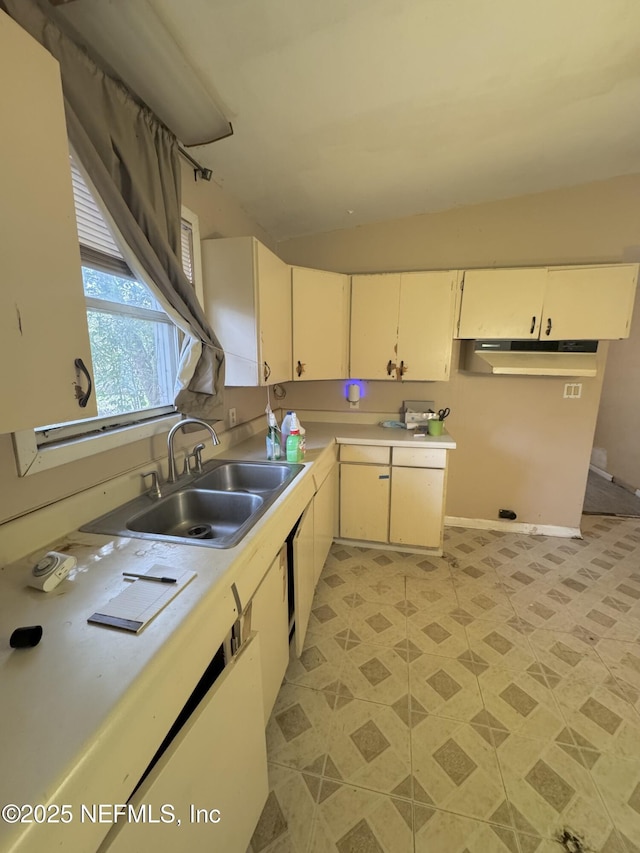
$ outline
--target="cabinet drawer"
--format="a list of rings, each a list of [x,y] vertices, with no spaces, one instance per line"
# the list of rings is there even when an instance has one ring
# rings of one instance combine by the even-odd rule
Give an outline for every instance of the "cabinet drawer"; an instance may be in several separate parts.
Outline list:
[[[415,447],[393,447],[393,465],[397,466],[427,468],[446,468],[446,450]]]
[[[340,461],[345,462],[356,462],[380,464],[389,464],[390,458],[390,448],[386,446],[370,445],[343,445],[340,446]]]

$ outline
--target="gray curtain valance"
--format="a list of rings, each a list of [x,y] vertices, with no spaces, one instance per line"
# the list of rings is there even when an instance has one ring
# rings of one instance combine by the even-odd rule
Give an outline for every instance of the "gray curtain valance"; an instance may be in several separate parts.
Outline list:
[[[223,417],[224,353],[197,300],[194,290],[184,274],[181,263],[181,196],[179,156],[176,138],[147,107],[139,103],[123,85],[107,74],[50,19],[50,6],[37,0],[0,0],[0,6],[51,53],[60,62],[67,128],[70,144],[89,178],[118,234],[135,260],[135,268],[172,310],[172,315],[186,334],[181,360],[176,400],[176,407],[184,413],[214,420]]]

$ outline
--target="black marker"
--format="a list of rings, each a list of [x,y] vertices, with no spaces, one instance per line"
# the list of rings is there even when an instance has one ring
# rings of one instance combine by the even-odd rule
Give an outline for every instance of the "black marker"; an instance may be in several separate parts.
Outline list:
[[[142,574],[129,572],[123,572],[123,576],[168,584],[176,583],[177,579],[172,577],[164,576],[154,576],[146,574]]]

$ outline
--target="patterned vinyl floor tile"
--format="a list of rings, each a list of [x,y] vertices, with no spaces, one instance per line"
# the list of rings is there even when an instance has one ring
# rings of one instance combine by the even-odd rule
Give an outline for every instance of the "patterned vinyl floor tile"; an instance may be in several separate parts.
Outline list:
[[[327,749],[327,764],[324,772],[327,777],[337,781],[341,781],[381,793],[392,794],[411,775],[411,759],[410,734],[405,722],[393,707],[354,699],[336,707]]]
[[[271,792],[247,853],[563,853],[574,836],[588,853],[640,853],[640,519],[584,516],[581,541],[452,527],[445,530],[445,554],[441,558],[334,543],[317,586],[303,656],[292,658],[267,730]]]
[[[513,735],[507,739],[497,752],[508,799],[511,804],[535,830],[543,838],[554,838],[566,828],[577,834],[583,834],[588,844],[587,849],[599,850],[613,830],[612,822],[589,771],[564,750],[560,743],[538,741]]]
[[[414,853],[412,803],[325,779],[320,792],[320,800],[312,830],[310,853]]]

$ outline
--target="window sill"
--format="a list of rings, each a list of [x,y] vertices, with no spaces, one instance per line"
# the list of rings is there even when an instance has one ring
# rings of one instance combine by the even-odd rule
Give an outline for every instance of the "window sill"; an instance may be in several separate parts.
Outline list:
[[[168,432],[172,426],[181,420],[181,415],[177,413],[160,417],[146,422],[118,428],[106,433],[85,436],[54,445],[37,447],[35,430],[26,430],[12,434],[18,475],[24,477],[92,456],[150,437]]]

